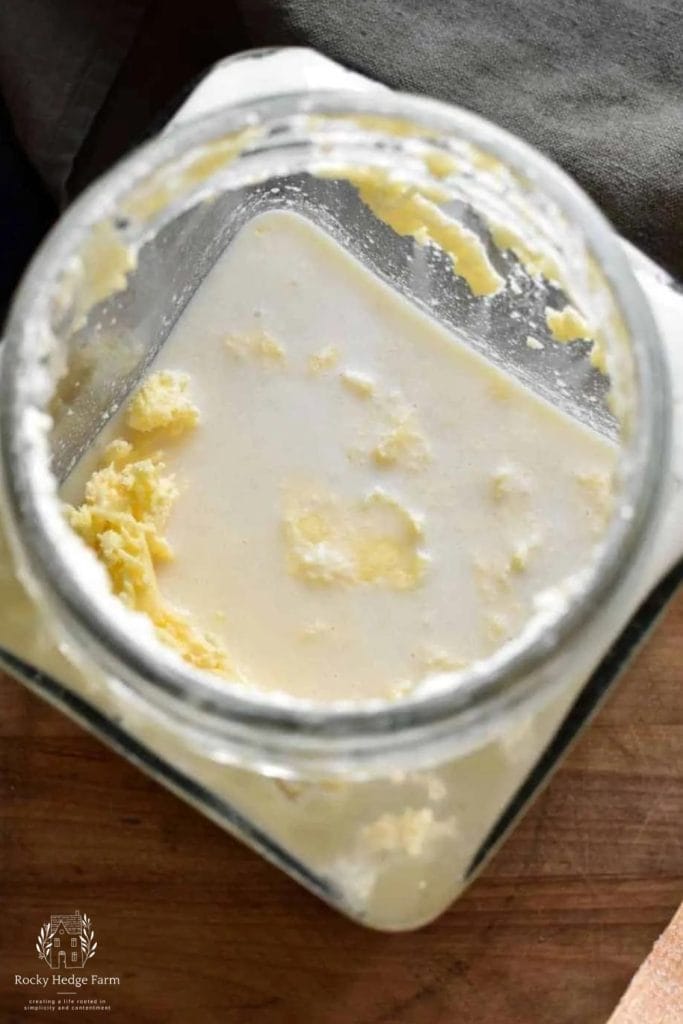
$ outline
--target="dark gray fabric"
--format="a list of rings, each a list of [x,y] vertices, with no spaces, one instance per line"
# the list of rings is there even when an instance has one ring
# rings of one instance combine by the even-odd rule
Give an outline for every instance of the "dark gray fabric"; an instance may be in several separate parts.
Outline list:
[[[548,153],[575,177],[596,200],[624,235],[683,278],[683,0],[329,0],[240,0],[249,32],[266,44],[305,43],[395,87],[450,100],[490,118]]]
[[[397,88],[434,95],[479,112],[540,147],[574,175],[602,207],[620,231],[673,272],[683,278],[683,0],[232,0],[195,0],[190,4],[167,0],[0,0],[0,86],[26,151],[55,192],[73,192],[135,140],[126,136],[127,118],[134,125],[212,60],[248,45],[296,44],[313,46],[337,60]],[[147,82],[157,98],[145,96]]]
[[[145,0],[0,0],[0,90],[13,119],[16,135],[53,194],[62,201],[66,198],[68,180],[75,157],[126,56],[145,8]]]

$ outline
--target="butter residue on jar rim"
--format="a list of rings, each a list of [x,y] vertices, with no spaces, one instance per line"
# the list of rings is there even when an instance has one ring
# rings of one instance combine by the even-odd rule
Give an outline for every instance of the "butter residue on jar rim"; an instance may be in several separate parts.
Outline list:
[[[465,280],[475,298],[488,298],[499,294],[505,287],[505,280],[494,267],[484,243],[475,232],[444,211],[440,206],[451,198],[444,185],[405,181],[383,167],[319,164],[315,172],[319,177],[345,180],[355,188],[361,200],[377,218],[401,236],[410,236],[421,246],[432,245],[450,257],[454,274]],[[555,255],[533,244],[516,229],[499,220],[486,218],[486,225],[491,241],[499,252],[511,251],[532,278],[542,277],[568,292],[568,285]],[[585,341],[591,343],[590,364],[603,375],[608,376],[607,347],[601,333],[590,326],[583,315],[569,300],[561,311],[549,307],[546,311],[546,325],[552,340],[562,343]],[[433,178],[440,182],[458,170],[458,163],[446,152],[429,149],[424,158],[425,166]],[[621,409],[623,401],[613,398],[610,404],[617,418],[628,420],[628,408]]]
[[[433,244],[449,256],[455,273],[466,281],[473,294],[477,296],[494,295],[504,287],[504,281],[492,265],[485,248],[476,233],[444,213],[437,204],[448,199],[448,193],[436,186],[401,182],[384,169],[373,167],[358,167],[331,166],[317,169],[318,176],[345,180],[356,188],[361,199],[376,216],[401,236],[410,236],[420,245]]]

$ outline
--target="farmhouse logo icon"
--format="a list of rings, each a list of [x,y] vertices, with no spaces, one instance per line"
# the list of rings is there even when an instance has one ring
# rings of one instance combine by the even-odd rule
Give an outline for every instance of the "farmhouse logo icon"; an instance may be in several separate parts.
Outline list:
[[[90,918],[77,910],[71,914],[53,914],[48,922],[42,924],[36,943],[36,948],[39,959],[44,961],[52,970],[63,969],[82,969],[95,954],[97,947],[94,930]]]

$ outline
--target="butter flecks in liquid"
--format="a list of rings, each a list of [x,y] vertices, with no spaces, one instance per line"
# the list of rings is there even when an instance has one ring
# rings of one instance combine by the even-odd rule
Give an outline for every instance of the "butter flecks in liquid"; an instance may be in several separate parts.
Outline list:
[[[345,387],[354,394],[361,398],[370,398],[374,396],[375,392],[375,385],[371,378],[364,374],[354,371],[349,370],[340,372],[340,380]]]
[[[385,223],[401,236],[410,236],[421,245],[433,244],[449,255],[455,273],[466,281],[474,295],[485,296],[497,293],[503,287],[503,280],[490,262],[484,246],[476,234],[442,211],[437,204],[448,199],[447,193],[437,187],[410,184],[396,180],[385,170],[378,168],[337,167],[318,171],[320,176],[337,178],[348,181],[356,188],[361,199],[377,218]]]
[[[326,346],[319,351],[311,354],[308,358],[308,370],[313,375],[319,375],[332,369],[338,364],[340,356],[339,351],[333,346]]]
[[[230,662],[220,643],[193,623],[190,616],[169,604],[162,594],[158,582],[158,567],[173,558],[172,550],[165,536],[165,529],[178,492],[174,476],[167,473],[162,453],[140,454],[130,441],[120,438],[111,442],[104,451],[103,464],[86,481],[83,502],[77,507],[67,506],[67,517],[72,527],[96,554],[107,569],[114,593],[131,609],[146,614],[153,623],[160,639],[180,653],[183,658],[196,667],[224,674],[231,671]],[[166,371],[151,374],[132,399],[124,412],[131,434],[155,432],[176,436],[197,424],[198,411],[186,394],[188,375]]]
[[[599,535],[604,532],[613,508],[614,500],[614,495],[610,477],[607,473],[599,471],[591,471],[583,472],[579,471],[576,475],[577,482],[583,493],[586,508],[593,532]]]
[[[298,490],[286,497],[283,522],[290,573],[306,582],[321,585],[356,585],[369,584],[397,590],[405,590],[420,585],[428,561],[420,548],[423,537],[422,527],[416,518],[394,498],[380,490],[375,490],[357,502],[346,504],[329,495]]]
[[[239,359],[253,359],[259,361],[265,365],[275,366],[282,365],[286,359],[286,351],[271,333],[260,327],[250,332],[242,333],[230,333],[225,336],[224,343],[227,352],[232,356]]]
[[[431,807],[408,808],[399,813],[386,813],[361,829],[360,844],[368,854],[395,855],[405,854],[410,857],[418,857],[423,853],[426,846],[445,836],[452,835],[455,830],[455,823],[453,819],[438,821]]]
[[[424,666],[426,672],[450,672],[459,671],[467,667],[468,663],[465,659],[458,658],[446,650],[432,645],[427,645],[419,651],[419,657],[421,662]]]
[[[510,462],[506,460],[494,469],[490,478],[490,488],[492,499],[496,502],[501,502],[529,495],[531,486],[530,482],[521,466]]]
[[[417,416],[412,409],[399,407],[391,410],[389,425],[382,432],[371,453],[373,459],[377,466],[384,468],[395,468],[416,469],[421,468],[430,460],[430,450],[428,442],[417,421]]]
[[[595,541],[587,493],[578,483],[576,473],[611,473],[618,452],[607,440],[553,408],[486,361],[368,271],[320,229],[296,214],[276,210],[255,218],[240,231],[194,295],[156,359],[152,369],[180,369],[190,375],[192,392],[201,413],[201,428],[164,447],[164,459],[182,491],[165,531],[176,558],[156,565],[161,591],[172,606],[188,609],[198,627],[216,633],[241,678],[257,686],[324,701],[381,697],[409,691],[429,674],[448,670],[425,662],[421,652],[431,646],[466,664],[491,652],[489,617],[504,616],[507,631],[519,630],[531,613],[535,594],[576,571]],[[419,550],[428,560],[418,584],[402,589],[377,583],[319,585],[290,572],[283,514],[291,486],[332,494],[342,509],[353,509],[375,490],[385,491],[415,518],[422,531]],[[378,407],[391,394],[399,394],[413,410],[431,455],[418,472],[399,462],[387,469],[368,457],[386,424]],[[259,328],[269,332],[286,351],[287,361],[274,372],[259,360],[230,358],[223,343],[226,334],[248,335]],[[488,599],[481,593],[473,565],[474,553],[504,567],[521,545],[540,537],[522,572],[510,572],[509,590]],[[375,383],[375,395],[364,401],[339,383],[340,371],[360,372]],[[329,369],[312,373],[308,364],[324,351],[336,354]],[[327,626],[312,639],[304,631],[315,621]],[[363,459],[348,458],[353,445],[363,446]],[[492,494],[497,473],[502,500]],[[108,436],[121,436],[123,418]],[[216,622],[215,609],[224,609],[225,622]]]
[[[368,450],[362,443],[350,449],[350,458],[370,457],[377,467],[384,469],[419,470],[428,462],[431,456],[429,442],[420,425],[416,411],[401,394],[394,392],[385,395],[374,381],[366,375],[342,371],[339,376],[343,384],[352,392],[365,399],[372,399],[375,422],[375,437]]]

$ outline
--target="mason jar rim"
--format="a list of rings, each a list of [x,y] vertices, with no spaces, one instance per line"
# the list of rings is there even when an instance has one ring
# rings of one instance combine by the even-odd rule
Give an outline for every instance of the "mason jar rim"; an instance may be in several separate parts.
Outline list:
[[[276,761],[298,747],[323,760],[337,748],[352,749],[356,757],[406,749],[425,741],[433,731],[457,731],[460,724],[484,718],[494,705],[517,702],[543,684],[537,673],[583,626],[620,585],[644,543],[657,511],[668,449],[670,404],[666,366],[654,320],[616,234],[588,197],[557,165],[521,140],[475,114],[435,100],[402,93],[332,90],[297,92],[224,108],[174,127],[129,155],[90,187],[61,218],[31,264],[9,313],[0,383],[0,449],[10,536],[19,563],[43,602],[104,669],[167,712],[226,741],[246,755],[267,749]],[[623,500],[630,514],[613,517],[599,556],[587,570],[578,591],[542,627],[529,628],[490,656],[457,673],[457,682],[436,692],[408,694],[400,700],[326,704],[243,689],[182,664],[136,642],[74,573],[54,540],[49,518],[59,513],[57,494],[48,492],[38,483],[49,469],[47,445],[33,444],[30,433],[40,396],[32,393],[26,370],[35,362],[48,320],[48,294],[80,236],[111,211],[112,203],[139,181],[192,148],[212,142],[227,133],[301,114],[367,114],[406,120],[431,132],[478,146],[533,181],[580,228],[614,294],[628,330],[638,379],[639,421],[621,457],[625,466]]]

